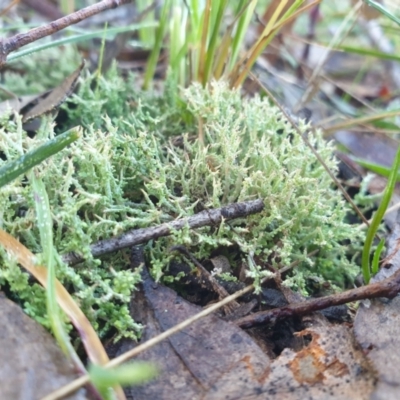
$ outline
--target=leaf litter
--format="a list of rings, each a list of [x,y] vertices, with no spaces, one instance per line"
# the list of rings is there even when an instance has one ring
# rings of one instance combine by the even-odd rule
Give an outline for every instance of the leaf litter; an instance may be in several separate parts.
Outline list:
[[[260,398],[279,399],[284,395],[286,399],[302,399],[306,397],[312,399],[366,399],[375,387],[375,372],[367,358],[354,339],[351,327],[347,324],[332,324],[322,315],[318,313],[303,318],[303,329],[294,334],[303,344],[297,351],[289,348],[284,349],[281,354],[274,358],[268,355],[252,336],[232,323],[224,320],[215,314],[204,318],[139,355],[137,359],[154,362],[159,365],[162,371],[159,377],[149,384],[126,389],[127,398],[135,399],[156,398],[164,399],[178,397],[184,399],[256,399]],[[132,264],[133,269],[141,265],[143,281],[141,287],[132,300],[130,309],[133,317],[144,325],[142,343],[199,312],[201,308],[181,298],[174,290],[154,281],[149,274],[140,255],[141,250],[135,249]],[[128,338],[107,347],[110,356],[115,357],[135,347],[137,344]]]

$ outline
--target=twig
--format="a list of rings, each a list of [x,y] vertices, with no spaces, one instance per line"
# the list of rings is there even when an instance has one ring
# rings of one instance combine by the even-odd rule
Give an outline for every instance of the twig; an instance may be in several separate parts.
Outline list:
[[[234,321],[240,328],[247,328],[284,318],[295,316],[299,316],[307,314],[333,306],[335,306],[364,299],[368,299],[380,297],[393,298],[400,292],[400,269],[394,275],[378,283],[369,284],[369,285],[354,289],[341,293],[295,304],[290,304],[286,306],[269,310],[258,312]]]
[[[109,9],[115,8],[121,5],[132,2],[132,0],[104,0],[100,2],[84,8],[66,16],[58,19],[44,26],[35,28],[25,33],[18,34],[9,38],[0,40],[0,68],[3,67],[7,60],[7,56],[12,52],[28,44],[55,33],[69,26],[77,23],[94,15]]]
[[[170,235],[172,231],[181,229],[187,226],[191,229],[217,224],[223,220],[245,217],[262,211],[264,207],[263,200],[259,199],[240,203],[236,203],[216,209],[205,210],[188,218],[180,219],[154,227],[138,229],[130,231],[120,236],[101,241],[91,246],[92,257],[96,257],[119,250],[146,242],[150,240]],[[66,254],[62,257],[63,261],[71,265],[76,264],[85,260],[81,255],[71,252]]]

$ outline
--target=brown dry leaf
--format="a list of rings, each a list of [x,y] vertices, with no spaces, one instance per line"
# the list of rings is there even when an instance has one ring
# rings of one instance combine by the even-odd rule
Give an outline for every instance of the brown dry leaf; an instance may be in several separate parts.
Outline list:
[[[81,65],[58,86],[50,91],[40,95],[34,100],[36,104],[32,107],[25,113],[22,109],[23,118],[23,122],[26,122],[40,116],[51,112],[59,107],[72,93],[76,85],[77,81],[84,66],[86,62],[82,61]]]
[[[379,18],[382,14],[379,11],[365,3],[364,2],[360,9],[360,12],[363,17],[368,20]],[[351,0],[352,7],[353,6],[357,5],[358,0]],[[383,1],[377,0],[375,0],[376,2],[381,4],[382,2]]]
[[[2,325],[0,339],[0,399],[38,399],[77,378],[73,367],[59,348],[49,333],[41,326],[24,314],[18,306],[0,295],[0,318]],[[68,399],[80,400],[86,399],[84,389],[68,397]]]
[[[60,282],[56,278],[55,283],[55,289],[57,301],[60,307],[67,315],[80,334],[81,340],[85,347],[88,356],[91,361],[96,364],[102,365],[106,364],[109,360],[102,343],[101,342],[90,322],[68,292]],[[46,288],[47,284],[47,268],[39,265],[35,265],[35,257],[28,249],[12,236],[0,228],[0,243],[7,251],[12,254],[23,267],[29,272]],[[121,386],[114,387],[117,398],[121,400],[125,399]]]
[[[400,354],[399,350],[400,346],[400,298],[398,296],[391,300],[379,299],[362,301],[357,313],[354,324],[355,337],[360,344],[377,373],[378,379],[377,386],[373,394],[373,400],[396,400],[400,398]],[[380,281],[389,277],[400,268],[400,214],[398,212],[396,224],[388,240],[388,248],[385,265],[372,280],[374,282]]]
[[[60,307],[67,315],[73,324],[81,334],[81,338],[88,354],[92,362],[101,365],[106,364],[109,360],[101,342],[89,321],[77,304],[62,284],[56,278],[55,283],[55,288],[57,301]],[[47,269],[46,267],[35,264],[35,256],[28,249],[12,236],[0,228],[0,243],[9,253],[13,255],[20,264],[39,281],[45,289],[47,285]]]
[[[211,315],[192,325],[140,355],[140,359],[154,362],[161,367],[162,372],[158,378],[146,385],[126,389],[127,398],[142,399],[224,399],[251,398],[259,393],[270,369],[270,360],[245,332],[232,324],[224,321],[215,315]],[[145,269],[143,273],[142,290],[137,294],[132,302],[131,314],[136,321],[142,322],[145,326],[142,343],[199,312],[201,308],[182,299],[172,290],[154,282]],[[117,356],[136,346],[132,341],[125,339],[117,344],[111,351]]]
[[[57,302],[60,307],[66,314],[72,323],[77,329],[90,361],[96,364],[102,365],[106,364],[109,360],[105,350],[97,334],[87,318],[61,282],[55,279],[55,289]],[[35,256],[27,248],[11,235],[0,229],[0,244],[5,248],[8,253],[12,254],[21,265],[38,280],[43,287],[47,288],[47,269],[46,267],[35,264]],[[121,386],[116,386],[114,389],[117,398],[121,400],[125,399]]]

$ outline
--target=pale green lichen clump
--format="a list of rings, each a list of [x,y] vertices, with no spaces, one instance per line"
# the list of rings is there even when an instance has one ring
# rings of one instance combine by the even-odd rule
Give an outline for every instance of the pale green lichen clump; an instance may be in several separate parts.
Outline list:
[[[306,277],[318,277],[340,286],[358,272],[358,267],[348,259],[349,246],[343,245],[346,240],[359,240],[359,231],[344,221],[349,210],[327,174],[303,141],[284,120],[278,109],[259,97],[242,99],[239,92],[229,91],[225,83],[213,83],[206,90],[195,84],[183,91],[167,85],[163,96],[134,92],[132,78],[124,81],[113,68],[92,90],[93,77],[82,79],[79,92],[73,99],[76,105],[68,110],[70,125],[83,125],[84,135],[80,140],[42,164],[39,169],[48,194],[54,223],[54,243],[59,255],[74,250],[87,258],[84,263],[70,267],[57,260],[57,275],[102,334],[116,328],[119,336],[133,335],[139,327],[131,320],[128,310],[129,298],[141,278],[137,272],[130,270],[128,251],[94,260],[89,253],[90,244],[134,228],[148,227],[192,215],[200,210],[258,198],[264,199],[265,209],[260,214],[192,231],[186,229],[146,245],[146,253],[155,277],[162,277],[171,258],[168,248],[172,245],[183,244],[200,259],[207,258],[214,249],[221,247],[234,250],[248,266],[248,274],[257,281],[265,274],[262,265],[285,266],[294,261],[300,262],[285,284],[304,291]],[[41,253],[32,187],[22,177],[0,190],[0,226],[19,239],[34,253]],[[27,312],[46,324],[44,292],[2,252],[0,283],[8,286],[20,300]],[[51,123],[45,123],[36,137],[30,140],[19,123],[3,118],[0,136],[0,149],[10,161],[54,135]],[[319,136],[309,138],[330,168],[336,170],[333,147]],[[173,145],[172,137],[182,135],[182,146]],[[205,143],[197,141],[200,123]],[[319,254],[311,258],[306,254],[317,249]],[[300,121],[300,128],[305,132],[306,126]]]

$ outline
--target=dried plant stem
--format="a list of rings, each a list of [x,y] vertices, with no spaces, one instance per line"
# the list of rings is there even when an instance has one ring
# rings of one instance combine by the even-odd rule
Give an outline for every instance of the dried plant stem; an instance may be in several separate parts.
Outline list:
[[[0,40],[0,69],[6,63],[8,54],[28,44],[55,33],[69,26],[77,23],[94,15],[109,9],[115,8],[121,5],[132,2],[132,0],[104,0],[92,5],[84,8],[66,16],[58,19],[44,26],[35,28],[25,33],[18,34],[9,38]]]
[[[240,203],[236,203],[216,209],[205,210],[188,218],[180,219],[154,227],[138,229],[130,231],[120,236],[101,241],[91,246],[91,254],[96,257],[119,250],[146,242],[150,240],[170,235],[172,231],[181,229],[187,226],[192,229],[218,224],[223,220],[245,217],[262,211],[264,207],[263,200],[259,199]],[[76,254],[72,252],[66,254],[62,257],[63,261],[71,265],[76,264],[84,260],[82,256]]]

